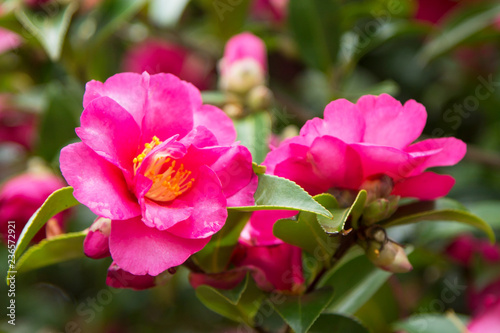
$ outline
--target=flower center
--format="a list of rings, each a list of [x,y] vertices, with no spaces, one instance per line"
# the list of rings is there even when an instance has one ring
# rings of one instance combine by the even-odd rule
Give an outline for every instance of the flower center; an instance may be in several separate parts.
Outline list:
[[[158,156],[150,165],[144,175],[153,181],[153,183],[149,191],[147,192],[146,197],[152,200],[166,202],[171,201],[191,188],[195,179],[190,177],[192,172],[184,169],[184,165],[182,163],[176,167],[176,161],[167,156]]]
[[[195,179],[190,177],[192,172],[185,169],[183,163],[177,164],[176,160],[171,158],[168,154],[164,154],[158,153],[157,156],[152,157],[152,161],[147,167],[144,173],[146,177],[152,180],[153,184],[145,196],[150,199],[156,201],[168,202],[173,200],[191,188]],[[146,156],[157,146],[162,142],[155,136],[150,143],[146,143],[143,152],[133,159],[135,175]]]

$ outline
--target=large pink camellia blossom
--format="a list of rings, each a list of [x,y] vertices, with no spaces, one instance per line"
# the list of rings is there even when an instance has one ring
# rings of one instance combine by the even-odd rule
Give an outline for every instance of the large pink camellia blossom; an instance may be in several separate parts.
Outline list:
[[[60,162],[63,175],[74,190],[74,197],[100,217],[110,219],[109,252],[118,267],[134,275],[157,275],[170,268],[181,264],[192,254],[202,249],[210,239],[225,223],[228,206],[252,205],[257,181],[252,170],[250,153],[246,148],[234,142],[236,134],[231,120],[218,108],[202,104],[200,92],[192,85],[170,74],[146,74],[122,73],[111,77],[104,83],[92,81],[87,84],[83,102],[84,108],[81,118],[81,126],[75,130],[82,141],[65,147],[61,152]]]
[[[299,135],[285,140],[276,148],[269,153],[263,163],[267,168],[267,173],[290,179],[300,185],[312,196],[332,190],[359,190],[365,181],[379,178],[386,174],[393,182],[392,195],[430,200],[446,195],[455,183],[451,176],[425,171],[429,167],[453,165],[462,159],[466,151],[466,143],[454,138],[428,139],[412,144],[421,134],[426,122],[427,114],[424,107],[412,99],[403,105],[388,94],[377,96],[368,95],[360,98],[356,104],[343,99],[336,100],[327,105],[324,112],[324,119],[315,118],[305,123]],[[272,226],[277,219],[292,216],[293,212],[282,211],[273,213],[261,212],[254,214],[242,233],[242,237],[247,241],[257,239],[264,245],[281,243],[272,233]]]

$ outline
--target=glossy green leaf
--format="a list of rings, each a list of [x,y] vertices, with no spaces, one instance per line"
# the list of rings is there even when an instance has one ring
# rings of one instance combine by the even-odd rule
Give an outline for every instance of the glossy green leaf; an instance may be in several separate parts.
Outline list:
[[[309,329],[332,299],[334,294],[334,289],[328,286],[307,294],[299,295],[285,295],[282,302],[272,304],[274,308],[291,328],[297,333],[303,333],[308,332]]]
[[[232,207],[228,207],[229,210],[255,211],[262,210],[295,210],[308,212],[321,215],[328,217],[332,217],[331,213],[311,197],[307,192],[294,182],[284,178],[271,175],[258,175],[259,180],[259,184],[254,196],[255,198],[255,206]]]
[[[220,231],[213,235],[210,241],[203,249],[192,256],[192,258],[206,273],[218,273],[224,270],[229,262],[231,255],[241,233],[251,214],[250,212],[233,211],[229,211],[228,217],[224,226]]]
[[[151,21],[155,24],[162,27],[172,27],[176,25],[180,19],[184,11],[190,0],[150,0],[148,15]]]
[[[64,234],[49,239],[45,239],[28,249],[17,262],[15,269],[18,272],[24,272],[73,259],[84,257],[83,246],[83,242],[87,234],[87,230],[84,231]]]
[[[326,332],[331,333],[369,333],[370,331],[357,320],[353,317],[346,316],[337,314],[322,314],[316,321],[308,332],[311,333],[322,333]]]
[[[335,63],[338,52],[340,40],[340,11],[341,7],[338,0],[311,0],[307,1],[299,0],[290,0],[288,10],[288,18],[290,29],[298,47],[298,50],[306,63],[311,67],[327,72],[331,65]]]
[[[269,140],[271,133],[271,119],[268,113],[263,111],[261,112],[255,113],[234,122],[237,133],[237,138],[241,143],[243,145],[248,148],[252,155],[252,160],[259,164],[263,162],[269,150]]]
[[[41,207],[37,210],[26,224],[18,239],[15,250],[15,258],[19,259],[32,239],[36,234],[45,224],[52,217],[62,211],[79,204],[79,203],[73,196],[73,187],[65,187],[54,192],[48,197]]]
[[[430,40],[422,50],[418,56],[421,61],[425,64],[444,54],[453,50],[464,43],[469,39],[492,25],[493,21],[500,15],[500,4],[494,2],[474,6],[474,8],[465,6],[462,11],[457,12],[452,19],[446,22],[444,26],[434,38]]]
[[[340,261],[336,263],[332,269],[325,274],[318,284],[318,287],[325,286],[331,286],[335,288],[336,292],[332,301],[325,312],[348,315],[352,315],[367,301],[372,297],[375,293],[391,275],[391,273],[381,270],[374,266],[364,255],[362,249],[355,247],[344,256]]]
[[[72,17],[78,6],[76,2],[73,1],[61,7],[57,13],[34,12],[24,7],[15,12],[18,19],[29,32],[40,42],[52,61],[57,61],[60,57],[64,40],[66,34]]]
[[[466,331],[465,325],[468,320],[465,316],[460,316],[450,313],[445,315],[441,314],[426,314],[414,315],[407,319],[397,322],[392,325],[394,331],[404,331],[408,333],[462,333]]]
[[[257,312],[264,297],[264,295],[257,287],[248,274],[247,276],[234,290],[230,291],[216,289],[207,285],[201,285],[196,290],[196,295],[201,302],[207,307],[213,311],[223,316],[235,321],[244,323],[252,327],[254,317]]]
[[[318,216],[317,218],[319,223],[325,232],[329,234],[335,234],[341,232],[344,228],[347,219],[351,216],[351,222],[353,226],[357,226],[357,222],[363,211],[367,196],[367,192],[365,190],[361,190],[358,194],[353,204],[349,207],[344,209],[338,207],[338,203],[333,196],[333,200],[325,197],[319,202],[333,214],[333,218],[327,218],[323,216]]]
[[[443,210],[433,210],[405,216],[393,218],[383,223],[383,227],[388,227],[415,223],[423,221],[454,221],[463,223],[477,228],[485,232],[491,242],[495,243],[495,235],[489,224],[480,218],[470,213],[464,211],[448,209]]]

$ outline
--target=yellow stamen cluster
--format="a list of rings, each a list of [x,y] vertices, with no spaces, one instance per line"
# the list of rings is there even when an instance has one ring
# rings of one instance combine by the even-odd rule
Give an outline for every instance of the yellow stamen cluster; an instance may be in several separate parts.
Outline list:
[[[144,145],[145,147],[141,154],[140,154],[136,157],[133,159],[134,167],[134,174],[135,174],[142,163],[142,162],[147,155],[154,147],[158,146],[161,142],[158,137],[154,136],[152,139],[151,143],[147,143]]]
[[[166,202],[171,201],[191,188],[195,179],[193,178],[189,178],[192,172],[184,169],[184,165],[182,164],[176,169],[176,161],[167,156],[160,156],[155,159],[155,161],[149,166],[145,176],[154,181],[152,186],[146,195],[146,197],[152,200]],[[164,169],[167,164],[168,168]]]

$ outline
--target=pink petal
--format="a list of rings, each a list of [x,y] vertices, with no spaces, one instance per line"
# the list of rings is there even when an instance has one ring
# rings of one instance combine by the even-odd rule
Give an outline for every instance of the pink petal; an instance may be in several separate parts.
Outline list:
[[[203,273],[197,273],[191,272],[189,275],[189,281],[192,287],[196,289],[198,287],[202,285],[208,285],[214,288],[228,290],[232,289],[242,282],[245,277],[247,273],[247,270],[243,268],[238,268],[218,273],[207,274]]]
[[[0,54],[1,54],[5,52],[16,48],[20,46],[22,42],[21,36],[9,30],[2,28],[0,28]]]
[[[442,175],[431,172],[426,172],[419,175],[407,178],[395,184],[392,194],[404,197],[412,197],[424,200],[432,200],[447,195],[456,181],[450,175]]]
[[[500,298],[497,298],[496,302],[488,307],[485,311],[478,316],[472,319],[470,323],[467,326],[468,332],[473,333],[497,333],[500,326],[500,315],[499,317],[500,309]]]
[[[273,235],[273,227],[276,221],[280,219],[290,218],[298,214],[298,211],[278,210],[273,210],[271,211],[257,211],[253,213],[249,221],[242,232],[240,238],[241,241],[249,245],[265,246],[270,245],[282,244],[284,242]]]
[[[312,163],[317,171],[328,183],[324,184],[330,188],[334,187],[339,188],[343,188],[356,189],[360,186],[363,179],[363,170],[358,152],[344,142],[332,136],[325,136],[316,138],[311,146],[310,155],[312,159]]]
[[[129,113],[113,100],[108,97],[102,97],[95,99],[89,103],[83,112],[81,118],[81,127],[76,129],[78,135],[86,145],[108,161],[124,170],[132,172],[133,168],[133,159],[137,156],[141,133],[138,125]]]
[[[141,126],[144,115],[144,110],[149,82],[149,75],[146,73],[142,75],[134,73],[119,73],[109,78],[103,83],[94,80],[87,83],[83,101],[84,109],[93,100],[99,97],[106,96],[114,100],[130,113],[138,125]]]
[[[100,216],[112,219],[127,219],[140,215],[141,211],[136,199],[128,188],[122,172],[115,166],[105,160],[83,143],[76,143],[67,146],[61,150],[60,161],[60,166],[62,173],[69,185],[74,186],[74,195],[77,200],[88,207],[91,211]]]
[[[255,174],[250,181],[247,186],[246,186],[230,197],[226,197],[227,201],[227,207],[249,206],[253,206],[255,203],[254,195],[256,190],[258,186],[258,178]]]
[[[414,144],[406,148],[405,151],[417,157],[422,156],[423,161],[421,165],[414,170],[412,174],[417,174],[430,167],[441,166],[450,166],[456,164],[465,156],[466,150],[466,144],[460,140],[453,137],[449,138],[427,139]]]
[[[111,256],[110,255],[109,248],[109,237],[111,225],[111,220],[106,218],[98,217],[91,226],[85,239],[83,245],[85,255],[89,257],[95,259],[99,259]]]
[[[146,113],[144,117],[142,126],[143,130],[143,138],[144,142],[149,142],[153,136],[157,136],[162,141],[167,139],[178,133],[182,139],[193,127],[193,113],[197,105],[193,105],[191,98],[191,93],[183,81],[170,74],[157,74],[151,76],[146,107]]]
[[[154,287],[156,286],[155,277],[150,275],[134,275],[122,269],[117,265],[113,262],[109,268],[107,273],[106,284],[113,288],[129,288],[135,290],[142,290]]]
[[[236,131],[233,124],[231,120],[223,111],[216,107],[211,105],[203,105],[197,109],[194,113],[194,127],[199,126],[204,126],[208,128],[216,137],[218,141],[219,145],[229,145],[233,143],[236,138]]]
[[[128,220],[113,220],[109,244],[112,258],[120,268],[135,275],[143,275],[147,274],[156,276],[169,268],[177,266],[185,262],[189,256],[203,248],[211,238],[197,239],[187,239],[178,237],[166,231],[161,231],[155,228],[148,227],[142,222],[140,217],[136,217]]]
[[[329,135],[337,138],[347,143],[355,142],[359,142],[362,140],[365,128],[365,123],[362,115],[359,111],[356,105],[344,99],[338,99],[333,101],[326,106],[324,113],[324,119],[321,127],[318,126],[320,122],[316,122],[316,132],[321,135]],[[307,132],[309,128],[301,129],[301,136],[303,132]]]
[[[250,153],[246,147],[239,145],[228,147],[228,148],[217,160],[217,161],[209,166],[217,175],[222,185],[222,188],[226,197],[230,197],[232,196],[247,186],[254,176],[252,165],[252,158]]]
[[[395,181],[405,177],[419,164],[418,161],[414,161],[408,153],[392,147],[363,144],[351,144],[351,146],[359,154],[363,168],[363,175],[364,179],[374,175],[383,174],[390,176]]]
[[[358,106],[365,119],[366,125],[366,129],[363,142],[395,147],[402,149],[419,137],[426,123],[427,115],[424,106],[412,100],[407,101],[403,107],[399,101],[389,95],[383,94],[379,96],[366,95],[360,98],[357,103]]]
[[[177,199],[170,203],[157,203],[144,197],[144,203],[142,204],[143,210],[143,222],[148,226],[157,228],[160,230],[166,230],[177,223],[185,220],[190,217],[193,211],[193,207],[189,207],[188,203],[182,200]]]
[[[285,140],[276,148],[270,151],[262,164],[266,166],[266,174],[274,174],[275,168],[278,164],[288,159],[292,156],[297,155],[302,157],[300,158],[305,158],[309,149],[309,147],[313,140],[311,140],[308,143],[306,138],[302,136],[296,136]]]
[[[201,166],[198,174],[192,188],[188,192],[178,197],[194,208],[191,215],[187,220],[177,223],[167,231],[177,236],[188,238],[204,238],[209,237],[221,229],[225,223],[227,217],[226,200],[219,180],[214,172],[206,166]]]
[[[199,148],[201,148],[218,145],[217,139],[214,135],[210,130],[203,126],[199,126],[194,128],[184,137],[179,141],[186,146],[193,145]]]
[[[244,32],[232,37],[226,44],[224,52],[223,61],[221,65],[223,75],[234,62],[248,58],[253,59],[258,62],[264,72],[267,72],[267,51],[264,42],[258,37],[248,32]]]

